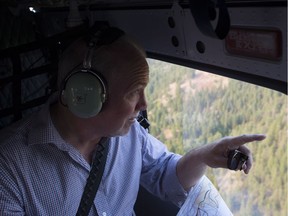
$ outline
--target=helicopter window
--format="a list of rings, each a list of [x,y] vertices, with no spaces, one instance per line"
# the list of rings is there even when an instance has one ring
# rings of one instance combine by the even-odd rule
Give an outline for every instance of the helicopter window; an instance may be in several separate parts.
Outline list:
[[[184,67],[156,60],[148,59],[150,67],[150,81],[146,89],[146,93],[148,104],[148,116],[150,123],[150,133],[164,142],[170,150],[182,154],[195,147],[226,136],[240,135],[246,133],[264,133],[267,137],[263,143],[250,143],[246,145],[252,150],[254,163],[251,171],[248,175],[238,172],[221,169],[208,169],[207,175],[217,188],[234,215],[287,215],[287,105],[287,96],[279,92],[255,85]]]

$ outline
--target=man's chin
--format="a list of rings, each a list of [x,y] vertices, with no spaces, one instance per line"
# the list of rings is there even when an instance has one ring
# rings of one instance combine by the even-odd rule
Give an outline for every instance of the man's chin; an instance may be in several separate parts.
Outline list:
[[[115,137],[116,136],[122,136],[126,135],[129,131],[132,125],[133,124],[127,124],[125,125],[115,133],[113,134],[115,135],[111,135]]]

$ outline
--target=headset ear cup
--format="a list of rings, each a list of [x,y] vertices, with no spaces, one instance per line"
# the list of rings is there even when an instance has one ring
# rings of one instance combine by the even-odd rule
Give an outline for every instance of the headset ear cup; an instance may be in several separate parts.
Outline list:
[[[69,77],[66,83],[65,88],[63,91],[63,99],[72,113],[81,118],[89,118],[97,115],[100,111],[105,100],[103,97],[105,98],[105,92],[103,92],[103,85],[99,78],[91,73],[78,72]]]

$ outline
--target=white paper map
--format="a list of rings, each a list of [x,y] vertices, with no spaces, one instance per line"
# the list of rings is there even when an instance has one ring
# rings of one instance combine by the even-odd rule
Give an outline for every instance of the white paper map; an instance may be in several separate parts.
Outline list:
[[[191,189],[185,202],[176,216],[234,216],[230,210],[217,190],[210,180],[204,175],[201,180]]]

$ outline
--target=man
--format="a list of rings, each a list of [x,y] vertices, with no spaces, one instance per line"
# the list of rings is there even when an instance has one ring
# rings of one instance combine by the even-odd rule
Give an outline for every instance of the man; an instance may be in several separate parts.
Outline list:
[[[133,208],[140,184],[156,195],[180,205],[184,202],[189,189],[195,185],[204,174],[207,166],[227,168],[228,154],[230,150],[238,149],[249,157],[247,163],[240,167],[247,174],[252,166],[252,156],[248,148],[243,145],[248,142],[264,140],[265,136],[261,135],[244,135],[237,137],[227,137],[193,150],[182,156],[169,152],[163,144],[149,134],[138,123],[136,119],[140,111],[147,108],[144,90],[149,80],[149,70],[143,50],[127,36],[117,30],[100,32],[90,40],[80,39],[73,43],[63,54],[59,62],[59,73],[58,80],[59,92],[49,100],[43,109],[29,118],[20,122],[3,132],[6,137],[0,146],[0,215],[75,215],[78,208],[97,148],[101,142],[109,150],[103,175],[89,215],[133,215]],[[105,144],[103,138],[109,138]],[[104,41],[112,36],[112,40]]]

